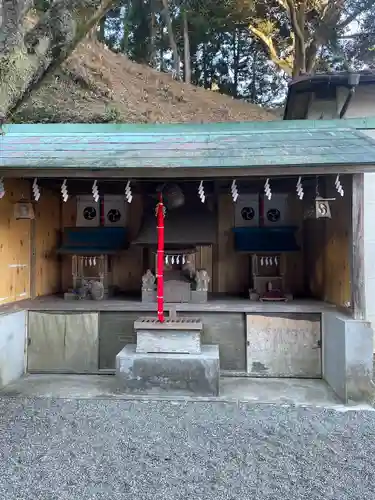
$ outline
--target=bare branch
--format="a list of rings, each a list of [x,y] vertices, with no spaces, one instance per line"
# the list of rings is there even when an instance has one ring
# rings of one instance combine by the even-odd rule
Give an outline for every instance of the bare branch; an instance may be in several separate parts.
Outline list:
[[[300,59],[299,62],[299,72],[306,72],[305,49],[305,37],[304,33],[305,15],[305,2],[300,2],[298,14],[293,0],[287,0],[288,10],[292,27],[292,29],[296,36],[295,51],[295,57]]]
[[[346,27],[352,22],[356,20],[358,16],[366,12],[372,8],[374,4],[374,0],[367,0],[363,6],[363,4],[358,5],[358,6],[352,13],[347,16],[345,20],[338,24],[337,28],[338,30],[342,29]]]
[[[271,38],[267,36],[261,31],[254,26],[250,24],[249,29],[264,45],[269,54],[272,61],[289,76],[292,76],[293,70],[292,66],[286,61],[280,58],[277,54],[275,47]]]

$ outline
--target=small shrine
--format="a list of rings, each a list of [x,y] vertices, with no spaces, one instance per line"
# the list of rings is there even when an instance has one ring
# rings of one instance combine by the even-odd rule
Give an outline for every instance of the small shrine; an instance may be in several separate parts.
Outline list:
[[[296,241],[297,226],[291,225],[292,216],[289,212],[288,195],[280,193],[272,195],[270,185],[266,182],[264,195],[254,194],[244,194],[235,207],[235,226],[233,230],[235,251],[243,253],[248,253],[250,261],[249,292],[249,298],[253,301],[287,301],[292,299],[292,295],[286,289],[283,271],[283,262],[285,253],[299,251],[299,247]]]
[[[58,250],[58,254],[71,256],[72,274],[72,280],[70,289],[64,293],[64,298],[68,300],[75,299],[85,299],[102,300],[108,298],[113,293],[112,278],[112,257],[127,248],[127,232],[126,228],[120,227],[76,227],[74,228],[65,228],[63,232],[63,241],[62,245]]]
[[[216,241],[216,214],[210,205],[203,203],[201,192],[197,200],[196,191],[192,194],[185,193],[175,183],[163,187],[165,223],[163,265],[164,277],[164,298],[167,303],[206,303],[210,278],[206,269],[196,268],[196,254],[198,246],[212,246]],[[145,211],[143,222],[138,235],[133,244],[140,245],[148,250],[148,269],[142,279],[142,302],[157,302],[157,272],[153,271],[157,269],[158,252],[157,247],[158,242],[155,224],[155,217],[154,200],[152,200],[149,207]]]
[[[206,303],[210,278],[206,269],[195,269],[195,256],[193,253],[187,254],[181,254],[174,252],[166,252],[164,262],[164,294],[165,302],[170,303]],[[142,278],[142,302],[156,302],[156,277],[149,268]]]

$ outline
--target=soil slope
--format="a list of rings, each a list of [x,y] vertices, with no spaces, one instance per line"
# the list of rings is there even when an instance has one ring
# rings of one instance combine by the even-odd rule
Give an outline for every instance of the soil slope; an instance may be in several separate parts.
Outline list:
[[[257,106],[218,93],[175,81],[169,74],[161,73],[148,67],[132,62],[123,55],[114,53],[98,42],[90,38],[80,44],[63,66],[44,82],[40,88],[34,91],[13,116],[11,121],[21,123],[65,123],[69,122],[92,123],[120,122],[127,123],[169,123],[192,122],[198,123],[240,121],[269,121],[281,118]]]

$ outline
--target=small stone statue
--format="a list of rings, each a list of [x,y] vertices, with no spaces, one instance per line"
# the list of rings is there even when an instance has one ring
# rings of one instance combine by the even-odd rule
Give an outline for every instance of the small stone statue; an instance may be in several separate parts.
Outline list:
[[[154,289],[155,281],[155,277],[149,268],[144,275],[142,277],[142,291],[153,291]]]
[[[210,280],[208,273],[205,269],[201,269],[199,270],[198,270],[195,276],[196,286],[196,290],[198,291],[202,291],[206,292],[208,291],[208,287]]]

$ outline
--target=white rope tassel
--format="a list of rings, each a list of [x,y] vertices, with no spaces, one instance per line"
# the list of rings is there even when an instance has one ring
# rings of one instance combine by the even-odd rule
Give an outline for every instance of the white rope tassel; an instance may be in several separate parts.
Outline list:
[[[201,181],[199,185],[198,192],[201,202],[204,203],[205,201],[205,194],[204,190],[203,181]]]
[[[69,198],[67,186],[67,180],[65,179],[62,184],[61,189],[62,198],[64,202],[67,202],[68,198]]]
[[[340,181],[340,177],[338,173],[335,182],[335,186],[338,193],[343,197],[344,195],[344,190],[342,185]]]
[[[97,180],[95,180],[92,187],[92,191],[93,197],[95,202],[98,202],[99,198],[99,192],[97,182]]]
[[[304,196],[304,192],[302,182],[301,175],[298,179],[296,186],[296,190],[298,198],[301,200],[302,200]]]
[[[265,194],[269,201],[272,197],[272,193],[269,181],[269,178],[267,178],[264,186],[264,190]]]
[[[35,178],[33,183],[32,188],[34,199],[36,201],[38,201],[40,198],[40,192],[37,180],[37,178]]]
[[[129,179],[126,185],[125,192],[126,201],[130,204],[132,201],[133,197],[132,195],[131,182]]]
[[[231,193],[233,201],[234,202],[236,202],[238,198],[239,195],[237,186],[236,181],[237,180],[233,180],[231,187]]]

